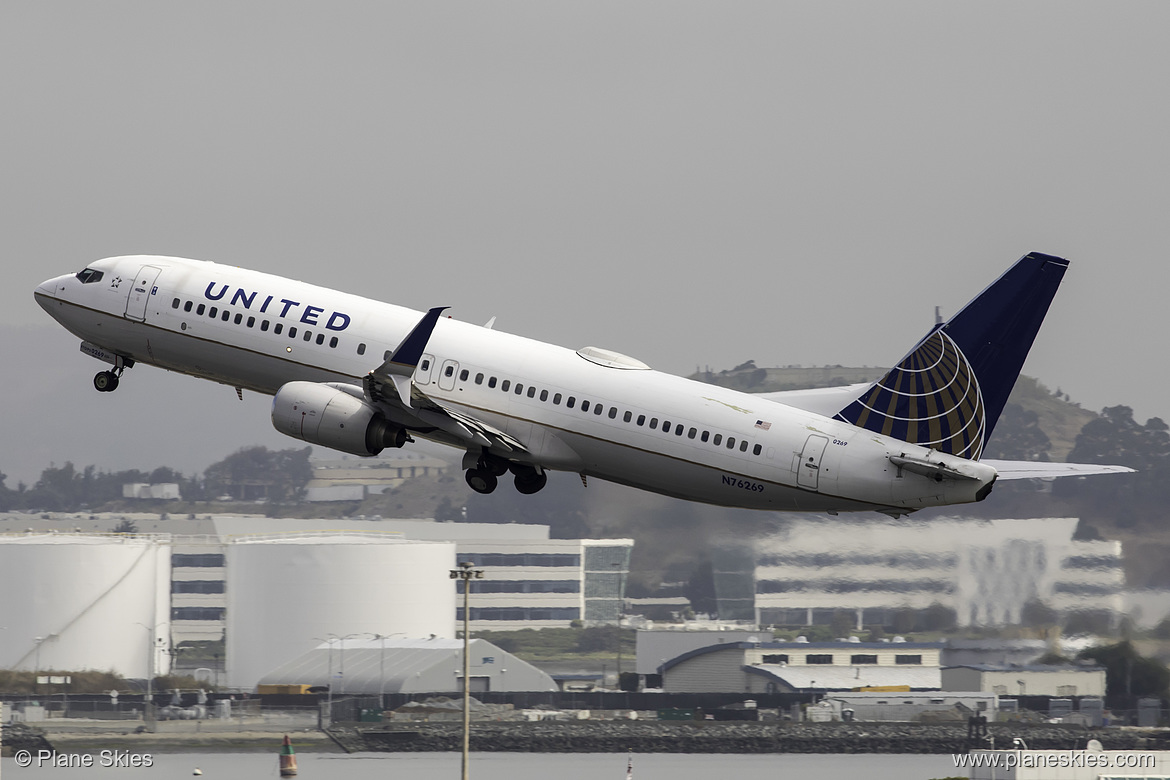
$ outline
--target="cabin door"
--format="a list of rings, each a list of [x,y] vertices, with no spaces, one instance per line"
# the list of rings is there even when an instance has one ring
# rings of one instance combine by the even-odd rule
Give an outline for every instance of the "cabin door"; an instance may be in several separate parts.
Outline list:
[[[137,273],[130,287],[125,314],[127,318],[141,321],[145,320],[150,297],[156,293],[157,289],[154,284],[162,270],[156,266],[144,265]]]
[[[822,457],[828,443],[828,437],[814,434],[809,436],[800,455],[800,462],[798,468],[798,484],[803,487],[809,488],[814,490],[818,489]]]

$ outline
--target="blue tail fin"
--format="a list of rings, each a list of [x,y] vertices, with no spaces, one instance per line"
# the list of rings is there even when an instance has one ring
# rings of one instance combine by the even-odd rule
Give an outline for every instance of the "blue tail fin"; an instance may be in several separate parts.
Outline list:
[[[1026,255],[947,322],[934,328],[900,363],[835,417],[869,430],[961,457],[977,460],[1000,415],[1068,264],[1067,260],[1038,253]]]

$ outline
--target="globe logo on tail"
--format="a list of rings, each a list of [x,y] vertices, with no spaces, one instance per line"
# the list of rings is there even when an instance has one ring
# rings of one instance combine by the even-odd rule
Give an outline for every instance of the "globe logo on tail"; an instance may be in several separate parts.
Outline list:
[[[859,398],[838,414],[837,418],[874,432],[964,458],[977,460],[982,452],[986,435],[984,403],[975,372],[955,341],[940,327],[926,337],[916,348]]]

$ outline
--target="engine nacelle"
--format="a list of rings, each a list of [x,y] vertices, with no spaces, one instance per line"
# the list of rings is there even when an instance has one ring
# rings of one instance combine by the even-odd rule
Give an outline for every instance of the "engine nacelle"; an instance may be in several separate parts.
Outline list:
[[[409,438],[404,429],[387,421],[380,411],[362,399],[334,387],[314,382],[294,381],[281,386],[273,398],[272,423],[279,432],[304,441],[360,456],[376,456],[386,447],[401,447]]]

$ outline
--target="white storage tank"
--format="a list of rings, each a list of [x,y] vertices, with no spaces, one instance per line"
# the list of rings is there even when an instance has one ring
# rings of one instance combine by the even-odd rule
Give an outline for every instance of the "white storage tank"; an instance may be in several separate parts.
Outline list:
[[[168,673],[170,658],[170,537],[166,535],[96,534],[27,534],[0,536],[0,668],[49,671],[111,670],[128,678],[144,679],[152,662],[155,675]]]
[[[455,627],[455,587],[449,573],[455,566],[455,543],[405,540],[396,535],[352,532],[322,532],[235,538],[228,543],[226,558],[226,674],[228,687],[250,691],[266,673],[327,641],[354,641],[374,635],[453,638]]]

